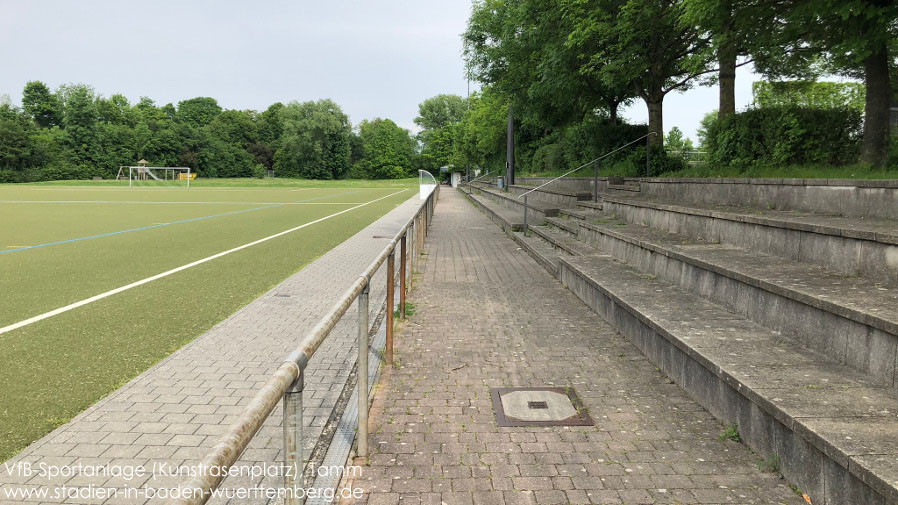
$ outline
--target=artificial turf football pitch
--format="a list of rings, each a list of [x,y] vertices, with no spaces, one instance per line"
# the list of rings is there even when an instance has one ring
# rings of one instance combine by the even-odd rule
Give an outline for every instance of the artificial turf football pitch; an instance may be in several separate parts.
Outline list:
[[[389,182],[357,181],[322,182],[308,181],[266,183],[247,181],[196,182],[188,189],[181,185],[127,187],[127,183],[0,185],[0,462],[11,456],[190,341],[415,194],[414,181]]]

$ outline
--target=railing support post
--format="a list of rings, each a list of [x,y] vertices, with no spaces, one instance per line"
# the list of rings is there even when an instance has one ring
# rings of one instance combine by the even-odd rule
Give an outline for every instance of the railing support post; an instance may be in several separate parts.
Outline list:
[[[594,180],[593,191],[594,203],[598,203],[598,185],[599,167],[599,163],[597,159],[594,163]]]
[[[368,307],[369,287],[367,283],[358,297],[358,360],[357,364],[358,428],[358,457],[367,458],[368,454],[368,361],[369,347],[368,330]]]
[[[409,251],[408,265],[409,269],[408,276],[409,285],[412,285],[415,262],[416,232],[417,233],[416,219],[412,219],[412,225],[409,230],[408,234],[410,238]]]
[[[525,237],[527,236],[528,226],[528,197],[525,193],[524,198],[524,217],[523,215],[524,221],[524,233]]]
[[[406,300],[406,275],[408,275],[407,268],[407,241],[408,231],[402,236],[400,246],[400,264],[401,268],[400,283],[400,320],[405,320],[406,318],[405,308]]]
[[[646,177],[651,177],[651,167],[650,163],[651,159],[651,134],[649,134],[646,139],[647,144],[646,147],[647,160],[646,163]]]
[[[303,389],[303,371],[300,370],[299,376],[286,391],[283,400],[283,414],[284,460],[285,470],[284,483],[286,492],[284,505],[299,505],[303,504],[302,494],[304,476],[302,399]]]
[[[386,365],[391,366],[393,363],[394,304],[395,272],[395,248],[390,253],[387,260],[387,289],[386,312],[386,329],[385,358]]]

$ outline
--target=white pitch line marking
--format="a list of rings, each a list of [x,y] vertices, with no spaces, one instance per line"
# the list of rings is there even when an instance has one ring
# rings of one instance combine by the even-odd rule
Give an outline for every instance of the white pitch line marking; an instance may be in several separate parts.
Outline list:
[[[38,204],[42,203],[59,204],[75,204],[79,203],[94,204],[138,204],[161,205],[186,204],[207,204],[230,205],[354,205],[361,202],[245,202],[223,201],[142,201],[108,200],[0,200],[0,204]]]
[[[14,330],[92,303],[108,297],[191,268],[230,254],[282,236],[376,202],[406,191],[408,191],[404,189],[387,195],[355,206],[295,227],[254,241],[192,262],[105,292],[12,324],[4,327],[0,328],[0,335]]]

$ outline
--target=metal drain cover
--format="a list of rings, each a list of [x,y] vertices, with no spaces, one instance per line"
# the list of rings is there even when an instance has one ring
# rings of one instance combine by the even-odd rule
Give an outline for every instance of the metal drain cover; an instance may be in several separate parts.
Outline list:
[[[491,392],[498,425],[505,427],[544,426],[592,426],[593,422],[574,391],[570,388],[542,387],[534,388],[493,388]]]

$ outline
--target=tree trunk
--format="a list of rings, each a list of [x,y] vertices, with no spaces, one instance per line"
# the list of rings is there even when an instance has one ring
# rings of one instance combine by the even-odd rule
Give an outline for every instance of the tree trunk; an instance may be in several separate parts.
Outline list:
[[[889,131],[890,103],[890,91],[888,69],[889,60],[887,47],[883,45],[865,59],[865,84],[866,92],[864,126],[862,153],[862,161],[877,167],[884,165]]]
[[[618,124],[618,116],[619,102],[611,102],[608,104],[609,108],[609,115],[611,124]]]
[[[718,61],[719,65],[719,102],[718,115],[720,119],[735,113],[735,88],[737,49],[734,37],[733,5],[731,0],[720,1],[719,7],[723,22],[719,37]]]
[[[719,66],[719,104],[718,117],[721,119],[731,114],[735,114],[735,87],[737,58],[736,49],[732,42],[727,39],[721,46],[718,52]]]
[[[645,99],[648,110],[649,119],[648,132],[656,134],[649,137],[651,146],[656,149],[663,147],[663,137],[664,133],[663,126],[663,95],[649,97]]]

